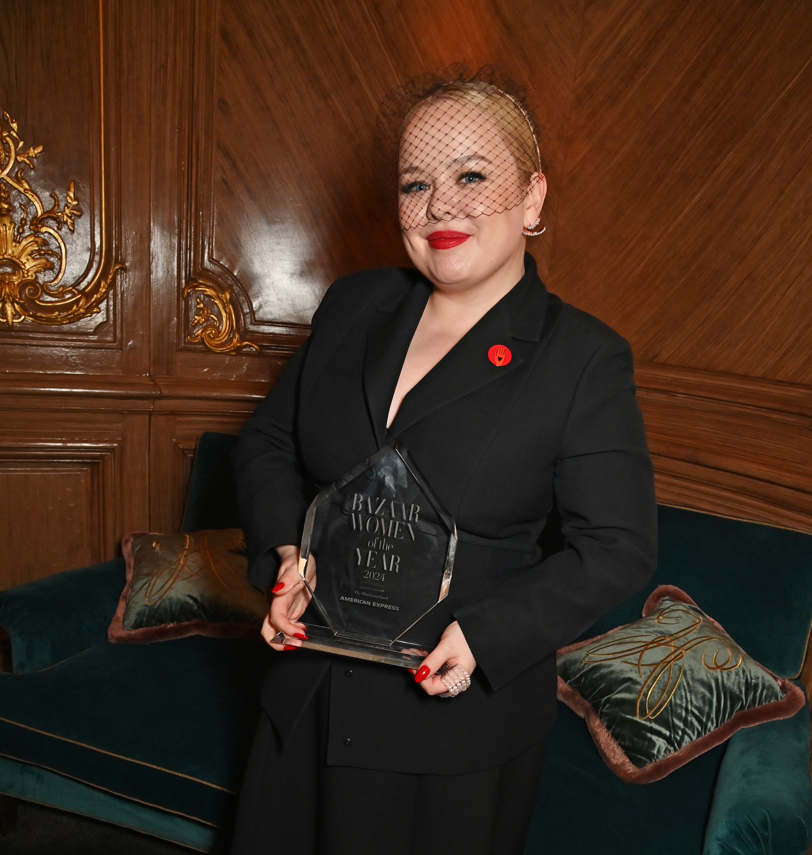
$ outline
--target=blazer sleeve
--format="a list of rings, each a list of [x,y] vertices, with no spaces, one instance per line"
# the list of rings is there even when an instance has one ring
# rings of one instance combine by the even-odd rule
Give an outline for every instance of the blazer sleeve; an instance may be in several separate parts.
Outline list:
[[[270,392],[241,430],[239,440],[232,454],[232,463],[241,519],[248,552],[248,578],[253,585],[272,586],[278,577],[279,561],[274,546],[299,543],[308,504],[304,496],[305,479],[301,469],[295,439],[295,424],[300,376],[308,348],[309,340],[293,356]]]
[[[276,581],[280,562],[274,546],[299,543],[309,502],[305,493],[307,480],[301,465],[296,430],[301,378],[310,345],[326,306],[331,303],[336,287],[330,286],[311,321],[312,337],[295,353],[269,393],[243,427],[232,455],[232,465],[237,492],[240,516],[247,544],[249,581],[256,586],[272,586]]]
[[[476,659],[493,690],[497,689],[584,632],[595,622],[649,582],[656,566],[657,518],[652,469],[640,410],[635,400],[631,349],[626,341],[613,334],[597,348],[585,366],[576,387],[554,473],[554,492],[562,523],[564,548],[516,575],[483,598],[457,609],[455,613]]]

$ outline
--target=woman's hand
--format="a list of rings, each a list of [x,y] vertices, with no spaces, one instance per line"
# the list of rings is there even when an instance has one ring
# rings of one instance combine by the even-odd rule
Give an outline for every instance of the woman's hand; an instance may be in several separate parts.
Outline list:
[[[275,547],[281,560],[276,586],[268,591],[270,607],[269,612],[264,621],[261,632],[264,639],[275,651],[291,650],[301,646],[301,642],[292,639],[305,639],[304,626],[298,619],[304,612],[311,598],[310,593],[302,580],[298,570],[300,555],[299,547],[294,545],[285,545]],[[316,572],[315,561],[311,554],[308,560],[306,577],[311,590],[316,588]],[[276,636],[278,632],[283,632],[291,641],[290,645],[272,644],[271,640]]]
[[[470,676],[476,668],[476,662],[458,622],[454,621],[444,631],[437,646],[424,660],[420,668],[415,672],[415,680],[428,695],[439,695],[447,692],[448,688],[436,672],[445,662],[451,667],[458,665],[465,669]]]

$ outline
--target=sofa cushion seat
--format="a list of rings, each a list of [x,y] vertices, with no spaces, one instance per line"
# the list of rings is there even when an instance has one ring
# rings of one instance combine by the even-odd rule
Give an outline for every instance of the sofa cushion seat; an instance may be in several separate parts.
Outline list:
[[[45,670],[24,674],[0,674],[0,752],[13,759],[50,770],[117,795],[217,826],[228,821],[260,709],[258,692],[244,690],[258,685],[271,651],[259,642],[194,637],[145,646],[99,644]],[[54,704],[60,705],[60,715],[54,715]]]
[[[564,705],[559,703],[556,724],[549,740],[541,784],[526,849],[526,853],[621,853],[625,855],[683,855],[701,852],[705,824],[725,746],[721,745],[698,757],[662,780],[642,786],[626,784],[604,764],[583,721]]]
[[[811,787],[809,776],[809,718],[806,710],[791,718],[740,730],[727,742],[699,756],[661,780],[641,786],[624,783],[602,761],[582,720],[562,704],[548,748],[526,854],[551,851],[585,855],[595,853],[622,853],[626,855],[661,855],[759,853],[766,855],[802,855],[812,838]]]

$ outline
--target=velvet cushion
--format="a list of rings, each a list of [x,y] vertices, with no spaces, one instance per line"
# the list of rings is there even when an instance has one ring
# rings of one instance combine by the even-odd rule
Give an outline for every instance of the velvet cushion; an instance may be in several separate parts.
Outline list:
[[[107,635],[112,642],[151,642],[197,634],[236,638],[259,638],[259,631],[268,609],[265,593],[248,582],[246,550],[242,532],[239,528],[167,535],[136,533],[124,537],[122,548],[126,562],[126,583]]]
[[[585,721],[603,759],[621,779],[638,784],[656,781],[696,756],[730,737],[737,729],[770,720],[791,717],[804,705],[804,695],[797,686],[772,674],[747,655],[716,621],[706,615],[685,593],[671,586],[659,586],[644,605],[643,619],[562,649],[558,656],[558,696]]]

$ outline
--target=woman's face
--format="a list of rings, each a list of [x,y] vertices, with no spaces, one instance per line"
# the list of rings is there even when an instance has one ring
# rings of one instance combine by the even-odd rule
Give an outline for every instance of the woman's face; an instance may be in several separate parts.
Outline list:
[[[488,117],[474,107],[453,100],[440,100],[418,109],[408,122],[401,141],[399,172],[399,218],[406,250],[415,266],[437,286],[462,289],[491,281],[512,287],[522,275],[525,240],[521,229],[538,218],[546,187],[543,176],[538,173],[529,190],[498,126]]]

